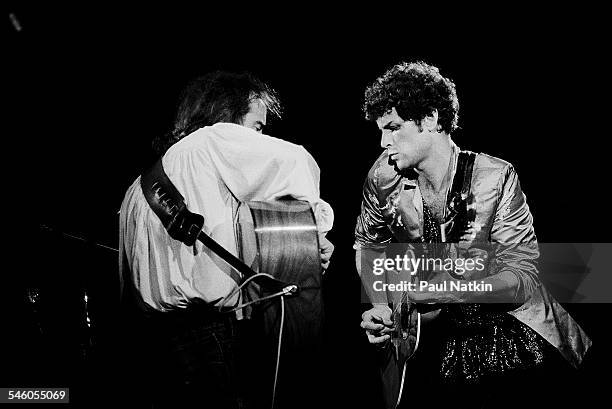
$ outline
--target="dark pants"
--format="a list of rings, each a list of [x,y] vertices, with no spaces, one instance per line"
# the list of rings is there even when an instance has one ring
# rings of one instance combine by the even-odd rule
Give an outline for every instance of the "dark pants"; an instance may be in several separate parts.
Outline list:
[[[186,311],[166,313],[157,313],[146,320],[144,336],[151,341],[150,357],[146,357],[148,376],[151,380],[150,401],[157,407],[177,407],[182,404],[189,404],[193,407],[228,408],[249,408],[260,407],[265,399],[262,394],[267,380],[256,372],[261,368],[257,360],[261,357],[257,350],[260,343],[260,336],[254,329],[258,326],[249,320],[237,321],[233,313],[222,314],[206,307],[198,307]]]

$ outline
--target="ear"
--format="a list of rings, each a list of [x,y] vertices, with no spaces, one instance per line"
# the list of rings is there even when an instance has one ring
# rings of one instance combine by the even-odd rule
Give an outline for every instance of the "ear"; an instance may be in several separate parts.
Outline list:
[[[421,122],[421,126],[422,126],[424,130],[431,132],[438,132],[438,112],[435,108],[431,114],[425,117]]]

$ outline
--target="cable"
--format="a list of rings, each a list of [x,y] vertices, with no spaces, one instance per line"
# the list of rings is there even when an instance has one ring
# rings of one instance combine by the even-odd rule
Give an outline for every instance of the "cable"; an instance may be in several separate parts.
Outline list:
[[[277,354],[276,365],[274,378],[273,393],[272,398],[271,409],[273,409],[275,404],[275,400],[277,383],[281,352],[282,338],[284,323],[284,317],[285,303],[284,296],[280,296],[281,304],[281,315],[279,332]]]
[[[263,301],[271,299],[276,297],[288,295],[292,294],[297,287],[297,286],[293,285],[289,285],[282,290],[276,293],[263,297],[241,304],[237,306],[231,310],[227,311],[227,313],[234,312],[247,306]]]
[[[280,291],[273,294],[250,301],[239,305],[227,312],[233,312],[249,305],[271,299],[276,297],[280,297],[281,305],[281,313],[276,361],[271,405],[271,409],[273,409],[275,404],[276,392],[282,345],[282,339],[285,315],[285,296],[290,295],[296,292],[298,288],[297,285],[288,285]],[[230,299],[252,280],[260,276],[264,276],[275,279],[272,275],[265,273],[257,273],[247,279],[237,287],[221,301],[219,308],[220,311]]]
[[[421,313],[417,312],[417,333],[415,347],[413,352],[413,356],[415,352],[416,353],[417,350],[419,345],[421,328]]]
[[[85,243],[86,244],[91,244],[95,246],[116,252],[118,252],[118,249],[107,245],[102,244],[86,238],[75,235],[69,234],[46,225],[42,224],[38,226],[41,230],[46,231],[50,233],[55,233],[65,237],[77,240]]]
[[[273,409],[275,404],[276,392],[282,345],[282,339],[285,315],[285,296],[289,295],[296,292],[298,287],[295,285],[288,285],[278,292],[246,303],[240,304],[227,312],[229,313],[245,307],[252,304],[271,299],[276,297],[280,297],[281,305],[281,313],[276,361],[271,407]],[[237,287],[221,301],[219,308],[220,311],[230,299],[252,280],[259,276],[265,276],[271,278],[275,278],[271,275],[266,273],[257,273],[247,279]]]
[[[271,275],[266,273],[258,273],[248,278],[225,297],[221,300],[221,302],[219,306],[219,311],[224,307],[228,300],[238,293],[244,286],[257,277],[261,276],[265,276],[273,279],[275,278]]]

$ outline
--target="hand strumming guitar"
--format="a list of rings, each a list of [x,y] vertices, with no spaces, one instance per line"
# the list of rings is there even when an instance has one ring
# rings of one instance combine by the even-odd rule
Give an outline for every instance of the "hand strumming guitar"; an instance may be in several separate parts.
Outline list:
[[[323,275],[328,268],[330,264],[330,260],[334,250],[334,246],[324,235],[320,234],[319,237],[319,248],[320,252],[321,264],[323,271]]]
[[[390,338],[389,333],[393,331],[393,323],[391,319],[392,311],[387,305],[375,305],[372,309],[365,311],[362,315],[361,327],[366,330],[366,334],[370,343],[375,344],[379,344],[389,340]]]

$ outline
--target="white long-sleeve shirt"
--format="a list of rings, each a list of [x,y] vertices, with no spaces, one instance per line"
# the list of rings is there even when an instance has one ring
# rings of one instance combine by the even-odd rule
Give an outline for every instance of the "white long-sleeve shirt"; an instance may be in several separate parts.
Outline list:
[[[314,210],[319,232],[324,233],[331,229],[333,222],[333,212],[330,206],[320,198],[319,185],[320,170],[312,156],[301,146],[279,139],[258,133],[251,129],[236,124],[221,123],[199,129],[173,145],[162,158],[164,170],[183,197],[189,210],[204,216],[205,224],[203,230],[231,253],[237,256],[237,245],[234,226],[238,203],[255,200],[265,201],[287,196],[310,202]],[[127,191],[120,210],[120,269],[123,280],[130,280],[144,303],[160,311],[186,307],[194,298],[215,304],[237,287],[230,275],[230,267],[210,250],[197,241],[196,250],[170,238],[161,222],[148,205],[137,178]]]

